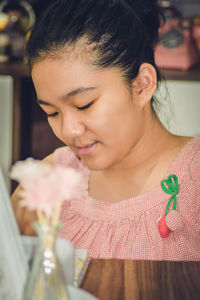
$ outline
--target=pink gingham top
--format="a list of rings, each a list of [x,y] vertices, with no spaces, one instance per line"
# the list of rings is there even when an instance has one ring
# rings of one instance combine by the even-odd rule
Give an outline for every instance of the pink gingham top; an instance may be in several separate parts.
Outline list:
[[[163,216],[170,196],[159,187],[140,196],[135,197],[115,203],[110,203],[94,199],[89,196],[67,202],[63,205],[61,216],[61,221],[64,225],[60,236],[70,240],[76,248],[89,249],[89,258],[107,258],[153,260],[200,260],[200,152],[200,137],[195,137],[186,144],[177,156],[169,169],[167,176],[175,173],[179,181],[179,190],[177,198],[177,211],[181,217],[183,222],[182,226],[177,229],[175,220],[173,224],[175,228],[167,238],[161,238],[157,225],[159,217]],[[89,178],[90,172],[76,157],[67,146],[56,150],[53,157],[53,164],[56,165],[72,166],[82,172],[87,183]],[[173,217],[170,222],[173,223]]]

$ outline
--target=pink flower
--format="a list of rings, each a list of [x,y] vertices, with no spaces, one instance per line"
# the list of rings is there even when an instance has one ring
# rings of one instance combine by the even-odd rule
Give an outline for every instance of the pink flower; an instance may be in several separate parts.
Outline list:
[[[29,181],[30,180],[39,174],[41,175],[50,172],[51,167],[49,164],[42,162],[38,160],[34,160],[33,158],[28,158],[27,160],[21,161],[16,162],[14,166],[12,167],[10,175],[11,178],[14,179],[19,182],[24,182],[28,180]]]
[[[18,162],[14,167],[11,173],[12,178],[18,179],[21,183],[22,189],[19,195],[21,199],[21,205],[27,207],[32,210],[40,210],[52,218],[56,205],[64,201],[76,198],[85,193],[87,188],[85,182],[82,177],[81,173],[74,169],[58,166],[54,168],[38,161],[29,159],[23,162]]]

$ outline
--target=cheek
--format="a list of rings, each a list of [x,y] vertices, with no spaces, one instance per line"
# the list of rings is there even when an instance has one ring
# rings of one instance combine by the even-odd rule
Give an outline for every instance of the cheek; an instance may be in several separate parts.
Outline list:
[[[115,122],[115,116],[113,116],[113,112],[111,112],[108,108],[104,107],[100,106],[102,107],[97,108],[93,114],[89,116],[88,117],[87,121],[88,129],[93,132],[102,137],[108,136],[113,127],[113,125]]]
[[[93,123],[91,123],[91,126],[95,127],[95,129],[107,136],[111,135],[112,139],[114,134],[116,138],[119,134],[125,134],[127,130],[127,128],[132,128],[134,121],[134,114],[133,109],[130,105],[126,103],[126,104],[120,102],[116,100],[112,104],[108,105],[102,105],[98,107],[96,112],[93,118]]]

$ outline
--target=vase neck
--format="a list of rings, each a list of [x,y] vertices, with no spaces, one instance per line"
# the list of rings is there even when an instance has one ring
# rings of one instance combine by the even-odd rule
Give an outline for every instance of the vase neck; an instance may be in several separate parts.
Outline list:
[[[59,227],[57,226],[53,226],[45,224],[40,224],[36,222],[34,225],[34,227],[37,233],[39,240],[40,249],[41,248],[51,250],[53,250],[55,245],[55,241],[58,235]]]

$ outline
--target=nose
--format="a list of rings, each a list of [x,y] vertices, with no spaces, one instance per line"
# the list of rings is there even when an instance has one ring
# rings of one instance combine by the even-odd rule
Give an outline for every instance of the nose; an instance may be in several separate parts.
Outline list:
[[[69,112],[62,117],[61,134],[64,139],[69,140],[79,137],[83,135],[85,131],[85,126],[80,118],[76,113]]]

